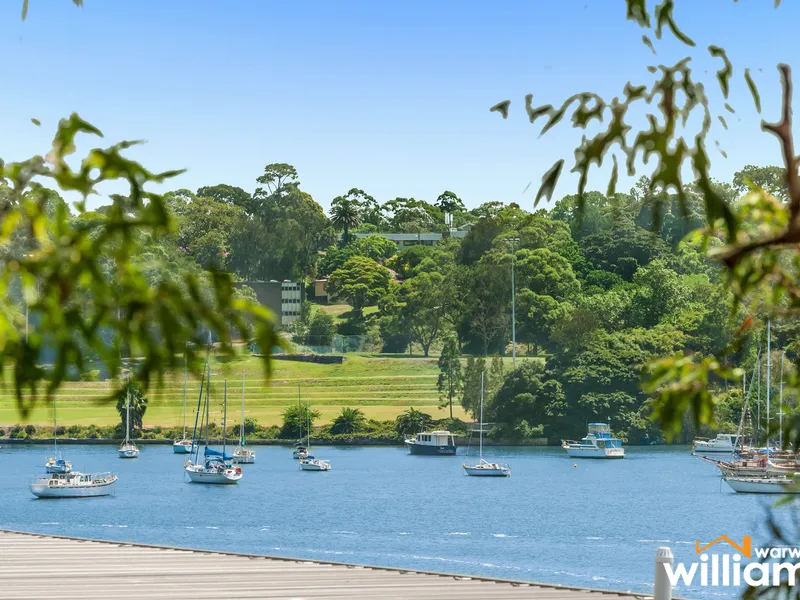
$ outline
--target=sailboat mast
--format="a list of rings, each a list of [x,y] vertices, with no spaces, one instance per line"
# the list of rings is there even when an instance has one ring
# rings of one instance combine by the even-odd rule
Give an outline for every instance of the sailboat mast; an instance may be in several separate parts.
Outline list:
[[[780,384],[779,393],[779,448],[783,450],[782,439],[782,421],[783,399],[783,383],[784,371],[785,353],[785,349],[782,353],[781,358]]]
[[[204,409],[205,415],[205,446],[208,447],[209,437],[209,421],[210,389],[210,384],[211,372],[210,357],[207,367],[208,376],[207,379],[206,397]]]
[[[761,358],[759,353],[757,365],[758,365],[757,397],[757,407],[756,436],[756,446],[759,446],[760,436],[761,414]]]
[[[242,374],[241,404],[242,408],[240,428],[240,445],[243,446],[245,445],[244,419],[245,395],[245,371],[243,371]]]
[[[481,386],[480,409],[480,419],[479,442],[479,456],[482,460],[482,444],[483,422],[483,410],[484,388],[484,378],[485,370],[481,375]]]
[[[767,341],[767,363],[766,386],[766,418],[767,440],[767,446],[769,446],[770,424],[770,399],[771,377],[771,322],[768,318]]]
[[[54,454],[57,449],[57,427],[56,404],[56,395],[54,392],[53,397],[53,404],[54,426]]]
[[[227,380],[224,380],[223,412],[223,461],[225,457],[226,442],[227,420]]]
[[[299,437],[298,438],[301,444],[302,442],[302,428],[303,422],[302,415],[301,402],[301,398],[300,383],[298,383],[298,413],[299,417],[300,417],[298,421],[300,425]]]
[[[186,424],[187,402],[187,387],[188,367],[188,363],[186,359],[186,352],[184,358],[185,363],[184,378],[183,403],[183,434],[182,439],[185,440],[186,438]]]
[[[130,378],[128,378],[127,392],[126,397],[126,430],[125,443],[129,443],[130,417]]]
[[[309,404],[309,400],[307,396],[306,410],[307,426],[307,447],[310,448],[310,425]]]

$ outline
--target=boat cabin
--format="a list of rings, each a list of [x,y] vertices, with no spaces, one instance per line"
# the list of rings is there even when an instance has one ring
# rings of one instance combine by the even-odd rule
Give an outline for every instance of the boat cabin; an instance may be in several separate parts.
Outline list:
[[[416,443],[421,445],[442,446],[455,446],[454,436],[448,431],[442,431],[438,430],[432,432],[422,433],[418,433],[415,440]]]

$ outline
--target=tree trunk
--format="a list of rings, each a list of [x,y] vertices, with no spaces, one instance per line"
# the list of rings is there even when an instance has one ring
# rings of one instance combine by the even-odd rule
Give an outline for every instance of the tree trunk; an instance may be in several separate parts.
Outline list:
[[[449,402],[450,418],[452,421],[453,417],[453,395],[451,391]]]
[[[426,357],[427,358],[429,354],[429,350],[430,344],[426,345],[423,344],[424,357]]]

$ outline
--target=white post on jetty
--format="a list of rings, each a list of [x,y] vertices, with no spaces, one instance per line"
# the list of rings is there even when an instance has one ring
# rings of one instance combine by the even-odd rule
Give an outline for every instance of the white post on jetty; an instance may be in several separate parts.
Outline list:
[[[666,564],[674,565],[674,557],[670,547],[663,546],[658,548],[656,556],[656,564],[653,600],[672,600],[672,586],[669,579],[666,568]]]

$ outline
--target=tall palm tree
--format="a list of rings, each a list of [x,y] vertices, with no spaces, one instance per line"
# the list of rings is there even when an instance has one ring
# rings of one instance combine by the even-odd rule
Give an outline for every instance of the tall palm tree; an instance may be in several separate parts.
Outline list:
[[[330,431],[334,434],[353,434],[363,429],[366,424],[366,418],[364,414],[360,409],[356,408],[343,407],[340,413],[333,422]]]
[[[339,196],[332,201],[330,213],[331,215],[331,222],[336,230],[342,231],[342,246],[345,246],[350,240],[350,230],[359,226],[362,221],[359,206],[354,200]]]

